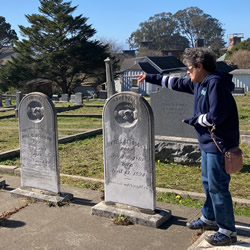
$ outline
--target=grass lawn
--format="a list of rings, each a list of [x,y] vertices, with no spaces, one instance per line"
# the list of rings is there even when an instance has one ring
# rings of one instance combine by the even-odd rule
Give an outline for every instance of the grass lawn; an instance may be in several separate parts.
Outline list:
[[[62,114],[71,114],[84,115],[88,115],[93,114],[102,115],[103,108],[101,107],[93,107],[83,106],[83,107],[73,110],[66,111],[64,112],[59,113]]]

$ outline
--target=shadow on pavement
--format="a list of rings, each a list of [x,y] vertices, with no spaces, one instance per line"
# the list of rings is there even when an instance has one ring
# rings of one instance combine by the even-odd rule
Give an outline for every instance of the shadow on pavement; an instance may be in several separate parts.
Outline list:
[[[91,206],[97,205],[95,204],[97,203],[93,203],[91,200],[85,199],[74,197],[70,202],[70,203],[78,205]]]
[[[21,221],[13,220],[5,219],[1,219],[0,222],[0,227],[11,228],[15,228],[22,227],[27,223],[25,223]]]
[[[187,218],[180,217],[176,216],[172,216],[171,218],[159,227],[159,229],[163,229],[165,230],[169,228],[170,226],[175,225],[182,226],[186,227],[186,222]]]

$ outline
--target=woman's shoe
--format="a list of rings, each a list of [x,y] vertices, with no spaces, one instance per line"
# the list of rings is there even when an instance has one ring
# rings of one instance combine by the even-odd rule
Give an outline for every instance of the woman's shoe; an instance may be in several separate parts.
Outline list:
[[[207,224],[204,222],[199,218],[198,219],[191,222],[186,223],[186,226],[191,229],[197,229],[208,230],[212,230],[216,231],[220,228],[216,225],[211,225]]]
[[[205,236],[205,240],[212,245],[217,246],[222,246],[231,245],[233,243],[237,242],[237,237],[235,236],[228,236],[219,232],[214,233],[216,234],[210,235]]]

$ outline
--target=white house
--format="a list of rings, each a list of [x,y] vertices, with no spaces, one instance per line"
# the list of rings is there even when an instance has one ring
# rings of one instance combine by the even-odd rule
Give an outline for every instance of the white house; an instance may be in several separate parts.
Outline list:
[[[235,85],[235,87],[240,88],[244,88],[246,92],[250,90],[250,69],[236,69],[232,71],[229,73],[233,75],[233,79],[232,79]]]
[[[139,93],[144,96],[149,95],[153,92],[158,88],[161,86],[153,85],[144,81],[142,84],[138,84],[138,79],[134,75],[146,73],[149,74],[161,74],[173,72],[184,72],[185,65],[174,56],[152,56],[154,57],[148,56],[150,57],[141,57],[129,58],[124,60],[121,66],[121,91],[130,91],[132,87],[139,87]]]

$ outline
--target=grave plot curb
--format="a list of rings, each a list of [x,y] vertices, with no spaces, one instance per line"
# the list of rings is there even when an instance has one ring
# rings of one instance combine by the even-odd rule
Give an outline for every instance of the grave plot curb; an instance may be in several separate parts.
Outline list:
[[[16,117],[16,115],[15,114],[11,114],[11,115],[0,116],[0,119],[4,119]]]
[[[87,132],[75,134],[74,135],[66,136],[62,138],[58,139],[58,143],[66,143],[81,139],[83,139],[90,136],[99,135],[97,134],[102,134],[102,128],[100,128],[98,129],[92,130]],[[19,156],[20,154],[20,148],[12,150],[11,150],[0,153],[0,160],[2,160]]]
[[[102,118],[102,115],[95,115],[91,114],[87,115],[86,113],[86,115],[82,114],[58,114],[57,117],[82,117],[97,118]]]

